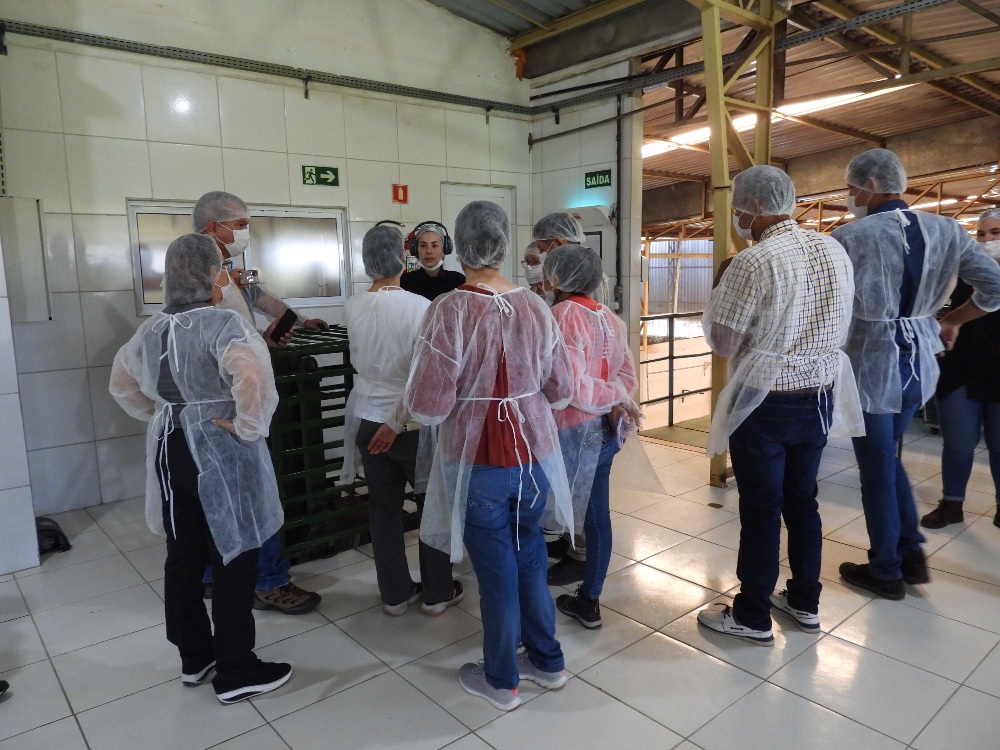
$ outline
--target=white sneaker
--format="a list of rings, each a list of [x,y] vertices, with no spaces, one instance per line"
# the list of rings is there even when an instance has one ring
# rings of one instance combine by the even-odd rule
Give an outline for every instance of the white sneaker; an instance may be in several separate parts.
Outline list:
[[[385,614],[396,617],[401,616],[407,611],[408,605],[416,603],[422,598],[422,584],[417,582],[411,590],[411,594],[409,598],[398,604],[393,605],[383,602],[382,607]]]
[[[719,603],[709,606],[698,613],[697,619],[700,624],[716,632],[744,640],[755,645],[770,647],[774,645],[774,639],[772,630],[763,631],[755,630],[737,623],[734,617],[730,606]]]
[[[517,663],[520,680],[529,680],[546,689],[558,689],[564,686],[568,679],[568,675],[564,669],[557,672],[546,672],[534,665],[526,652],[520,652],[517,656]]]
[[[820,633],[820,620],[819,615],[796,609],[789,606],[787,599],[787,590],[782,590],[769,596],[772,608],[785,614],[791,617],[801,631],[808,633],[815,634]]]

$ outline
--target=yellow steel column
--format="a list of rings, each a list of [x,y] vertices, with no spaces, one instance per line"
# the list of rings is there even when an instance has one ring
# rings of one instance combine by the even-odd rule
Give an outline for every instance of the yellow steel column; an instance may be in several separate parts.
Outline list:
[[[771,111],[773,104],[775,22],[787,11],[778,11],[774,0],[759,0],[759,14],[747,9],[746,5],[732,0],[688,0],[701,10],[705,71],[705,85],[710,133],[711,184],[713,196],[713,255],[715,272],[728,256],[730,240],[738,250],[746,247],[745,242],[733,232],[731,222],[731,187],[729,161],[731,153],[743,167],[753,164],[767,164],[770,160]],[[756,87],[754,108],[757,112],[753,153],[749,151],[732,125],[726,93],[728,88],[738,80],[740,73],[748,68],[751,59],[756,61]],[[757,31],[759,35],[750,48],[749,57],[727,72],[723,69],[722,18]],[[727,382],[726,360],[712,355],[712,411],[714,415],[719,394]],[[727,483],[727,454],[710,457],[710,482],[712,486],[725,487]]]

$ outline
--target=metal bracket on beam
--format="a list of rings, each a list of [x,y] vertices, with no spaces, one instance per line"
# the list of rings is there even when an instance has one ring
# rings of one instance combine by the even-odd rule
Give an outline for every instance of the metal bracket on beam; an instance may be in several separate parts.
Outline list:
[[[487,125],[489,125],[490,119],[490,115],[492,108],[493,107],[486,107],[485,110],[485,121]]]
[[[0,54],[5,56],[9,53],[6,45],[6,37],[7,26],[5,22],[0,22]]]
[[[560,125],[560,111],[558,107],[554,107],[550,110],[554,113],[554,120],[556,125]]]
[[[304,88],[304,98],[308,100],[310,97],[309,85],[312,78],[310,75],[306,75],[302,80]]]

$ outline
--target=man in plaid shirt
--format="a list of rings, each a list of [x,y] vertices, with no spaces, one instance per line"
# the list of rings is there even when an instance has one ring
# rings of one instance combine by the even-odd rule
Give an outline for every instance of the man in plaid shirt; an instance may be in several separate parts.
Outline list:
[[[737,569],[742,588],[731,606],[715,604],[698,613],[698,622],[708,629],[762,646],[774,645],[770,609],[785,613],[802,631],[818,634],[822,532],[817,500],[817,470],[829,434],[858,434],[863,423],[854,378],[847,358],[840,349],[848,334],[854,290],[851,262],[842,246],[827,236],[800,229],[791,217],[795,202],[794,187],[785,173],[771,166],[755,166],[736,176],[733,186],[734,223],[739,234],[758,243],[735,257],[721,272],[703,319],[706,339],[715,353],[730,358],[730,382],[721,393],[713,417],[708,454],[722,453],[728,443],[740,496],[741,539]],[[777,592],[780,524],[783,516],[788,530],[789,565],[793,571],[785,589]]]

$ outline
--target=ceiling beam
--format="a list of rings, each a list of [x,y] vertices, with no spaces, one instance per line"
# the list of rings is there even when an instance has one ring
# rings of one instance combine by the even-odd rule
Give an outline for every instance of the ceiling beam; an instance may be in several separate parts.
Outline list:
[[[709,176],[703,176],[669,170],[649,169],[644,168],[642,172],[642,177],[669,179],[681,181],[706,183],[709,179]]]
[[[825,37],[828,41],[846,50],[859,55],[859,60],[863,62],[884,77],[889,78],[900,71],[899,65],[883,58],[867,50],[866,46],[839,34],[835,34]],[[924,84],[964,104],[993,116],[1000,116],[1000,108],[989,106],[967,96],[944,83],[932,81]],[[807,30],[814,30],[824,25],[802,12],[801,8],[794,8],[792,14],[792,20],[798,25]]]
[[[958,0],[959,4],[999,26],[1000,26],[1000,15],[996,14],[980,5],[972,0]]]
[[[929,65],[943,68],[955,65],[954,61],[944,57],[922,46],[915,45],[908,48],[911,56]],[[818,0],[816,5],[824,10],[841,19],[850,19],[856,17],[857,13],[836,0]],[[892,43],[906,42],[902,36],[883,26],[874,24],[861,28],[861,30],[885,42]],[[959,76],[960,80],[996,98],[1000,98],[1000,87],[978,76],[970,75]]]
[[[528,47],[572,30],[603,19],[642,3],[647,0],[603,0],[580,10],[548,22],[546,28],[529,30],[511,38],[510,45],[512,50]]]

